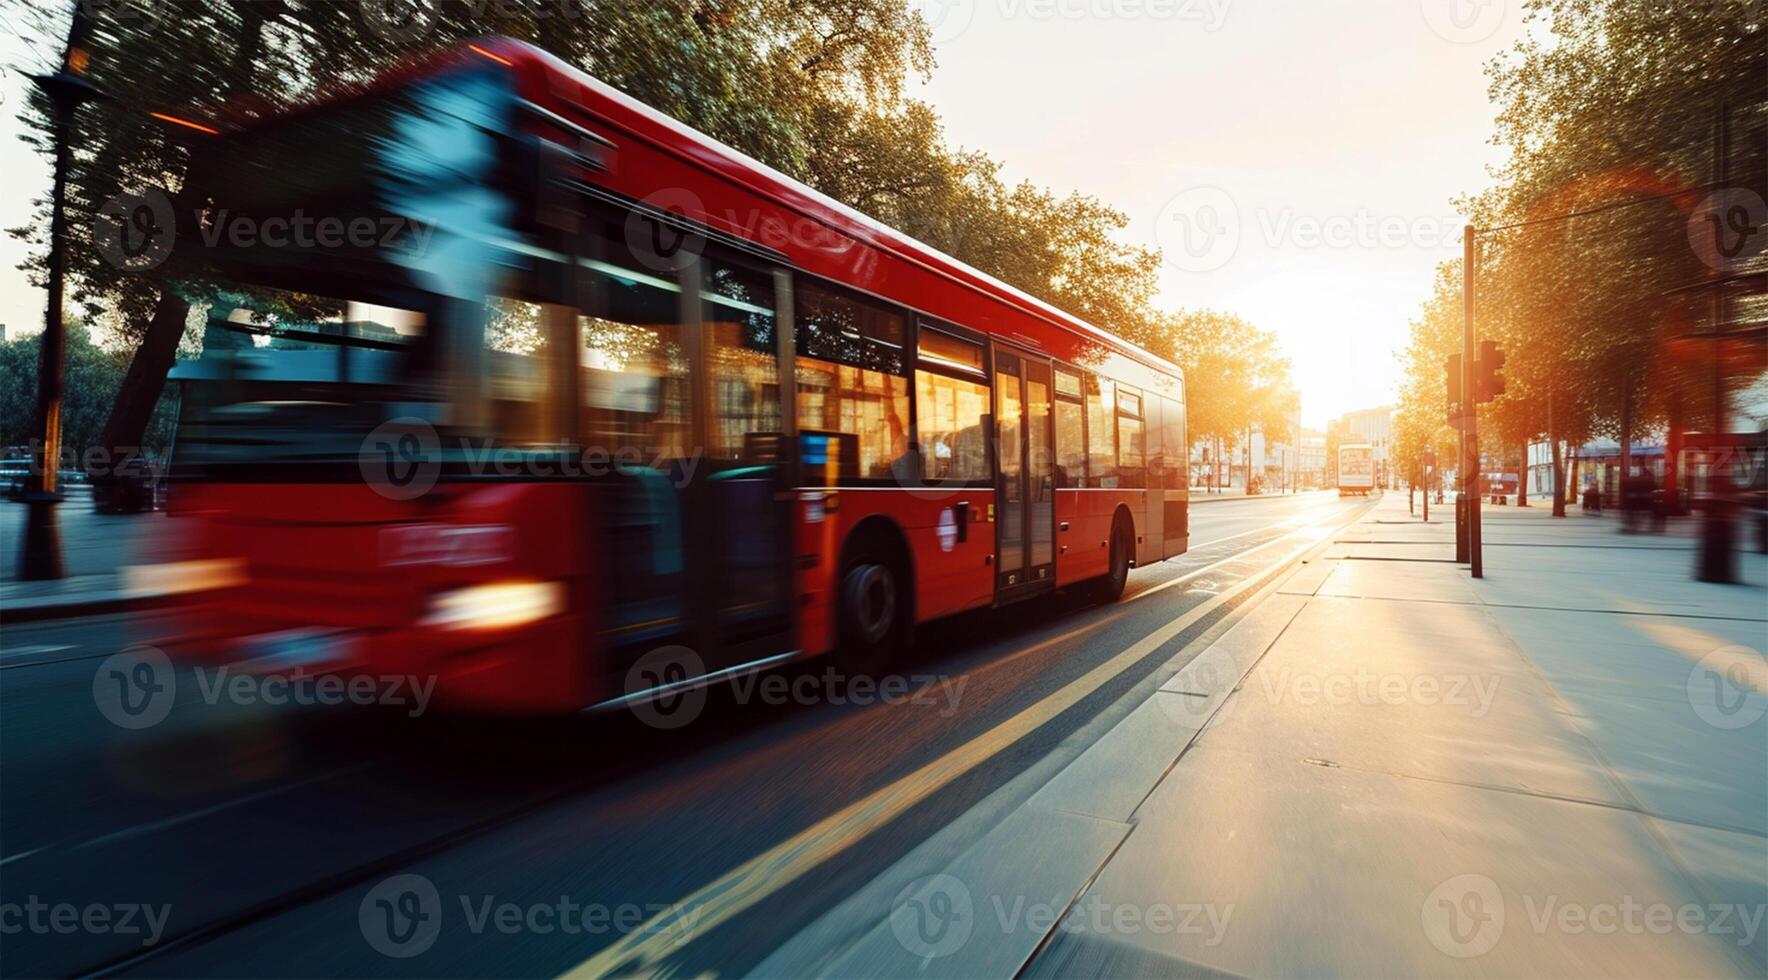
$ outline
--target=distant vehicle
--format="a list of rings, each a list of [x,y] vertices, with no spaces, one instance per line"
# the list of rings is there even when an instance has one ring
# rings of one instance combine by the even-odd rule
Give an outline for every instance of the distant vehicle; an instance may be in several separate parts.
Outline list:
[[[24,492],[30,470],[30,459],[23,457],[0,458],[0,485],[9,499],[19,499]]]
[[[1340,496],[1355,495],[1367,496],[1375,488],[1373,447],[1367,444],[1341,445],[1338,452],[1338,489]]]
[[[1482,475],[1482,495],[1513,495],[1517,493],[1519,482],[1519,477],[1517,473],[1509,472],[1490,472]]]
[[[28,490],[33,461],[25,455],[0,459],[0,490],[8,499],[21,500]],[[58,487],[64,490],[84,484],[86,474],[77,470],[64,468],[59,471]]]
[[[141,513],[155,509],[156,495],[156,470],[143,456],[131,455],[114,472],[91,476],[95,511],[102,513]]]

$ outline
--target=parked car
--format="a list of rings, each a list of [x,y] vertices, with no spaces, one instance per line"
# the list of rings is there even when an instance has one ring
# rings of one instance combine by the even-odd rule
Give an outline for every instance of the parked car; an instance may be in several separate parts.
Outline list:
[[[91,480],[95,512],[104,513],[139,513],[156,509],[156,476],[153,466],[142,456],[131,456],[113,472],[92,475]]]

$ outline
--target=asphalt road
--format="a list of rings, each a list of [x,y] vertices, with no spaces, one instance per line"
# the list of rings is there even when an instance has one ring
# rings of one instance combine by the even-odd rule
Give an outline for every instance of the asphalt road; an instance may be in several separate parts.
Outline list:
[[[469,723],[391,708],[240,704],[180,673],[175,704],[161,723],[135,731],[108,722],[95,703],[100,664],[153,625],[128,615],[7,627],[0,641],[0,927],[22,924],[4,938],[6,975],[114,972],[161,976],[526,976],[567,972],[615,943],[674,929],[682,941],[660,944],[671,973],[743,973],[815,917],[954,821],[977,818],[1031,772],[1070,759],[1167,674],[1156,668],[1217,625],[1232,603],[1100,680],[1094,676],[1144,637],[1354,520],[1367,505],[1328,493],[1195,504],[1189,555],[1133,573],[1124,600],[1101,608],[1067,597],[962,617],[924,629],[891,699],[844,683],[815,662],[782,672],[779,687],[717,688],[689,724],[665,731],[625,714],[542,723]],[[420,905],[403,906],[412,892],[407,874],[421,876]]]

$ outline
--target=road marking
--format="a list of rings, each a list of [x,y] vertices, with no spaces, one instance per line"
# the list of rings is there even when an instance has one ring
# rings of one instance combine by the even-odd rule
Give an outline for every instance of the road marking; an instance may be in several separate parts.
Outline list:
[[[8,648],[0,652],[0,657],[10,658],[53,653],[74,649],[75,645],[59,644],[50,644],[46,645],[31,645]]]
[[[72,846],[70,850],[83,850],[179,826],[214,814],[269,798],[319,782],[373,768],[377,763],[361,763],[356,765],[316,774],[309,777],[225,800],[213,805],[166,818],[137,825],[87,840]]]
[[[1233,598],[1261,583],[1264,577],[1250,574],[1225,592],[1206,601],[1123,650],[1050,695],[942,757],[851,804],[717,878],[568,971],[567,978],[659,973],[667,957],[739,914],[755,906],[860,841],[923,800],[1037,730]],[[1131,597],[1140,598],[1309,529],[1299,530]],[[1312,548],[1328,529],[1287,557],[1292,560]]]
[[[33,849],[5,857],[0,859],[0,866],[28,857],[41,852],[46,848],[43,847],[33,848]]]

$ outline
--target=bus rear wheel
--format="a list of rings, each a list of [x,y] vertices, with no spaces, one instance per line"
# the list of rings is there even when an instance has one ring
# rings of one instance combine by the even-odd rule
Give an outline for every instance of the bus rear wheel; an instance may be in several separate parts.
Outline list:
[[[1128,521],[1121,514],[1114,520],[1109,547],[1109,564],[1107,574],[1096,581],[1094,588],[1094,599],[1101,603],[1114,602],[1121,596],[1126,586],[1133,548],[1133,533]]]

